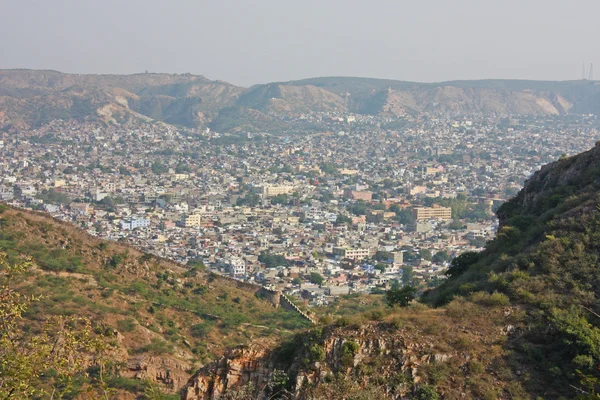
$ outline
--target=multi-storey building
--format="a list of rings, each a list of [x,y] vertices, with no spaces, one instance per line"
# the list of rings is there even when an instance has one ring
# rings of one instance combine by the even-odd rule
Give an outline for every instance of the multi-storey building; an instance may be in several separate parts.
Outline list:
[[[353,249],[345,247],[333,247],[333,254],[341,258],[347,258],[351,259],[358,260],[364,259],[370,257],[373,253],[372,249],[368,248],[361,248]]]
[[[283,194],[290,194],[294,192],[295,188],[294,186],[286,185],[280,185],[274,186],[267,185],[263,186],[260,186],[256,189],[265,197],[272,197]]]
[[[193,213],[195,214],[189,214],[183,217],[181,224],[185,227],[193,227],[200,226],[202,221],[202,215],[198,213]]]
[[[121,228],[125,230],[132,230],[138,228],[144,228],[149,226],[150,225],[150,221],[148,219],[144,218],[133,218],[121,221]]]
[[[418,207],[413,209],[413,218],[417,221],[432,219],[451,220],[452,218],[452,209],[448,207],[435,206],[431,207]]]

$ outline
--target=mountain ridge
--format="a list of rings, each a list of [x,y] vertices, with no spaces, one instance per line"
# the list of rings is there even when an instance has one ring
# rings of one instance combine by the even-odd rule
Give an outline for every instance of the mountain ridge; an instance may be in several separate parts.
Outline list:
[[[213,81],[201,75],[156,73],[141,73],[125,75],[107,74],[66,74],[52,70],[0,69],[0,131],[15,131],[37,127],[56,119],[94,119],[112,124],[148,118],[152,120],[190,128],[210,128],[225,131],[273,131],[291,129],[294,125],[287,116],[313,112],[328,113],[350,113],[397,118],[423,113],[438,115],[466,115],[477,113],[500,115],[562,115],[572,113],[600,114],[600,83],[593,81],[544,81],[492,79],[422,83],[373,78],[339,77],[322,77],[254,85],[247,89],[222,81]]]

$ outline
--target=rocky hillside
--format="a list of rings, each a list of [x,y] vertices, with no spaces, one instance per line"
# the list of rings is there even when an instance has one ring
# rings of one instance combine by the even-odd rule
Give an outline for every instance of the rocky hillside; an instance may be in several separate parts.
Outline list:
[[[458,81],[426,84],[377,79],[339,77],[341,78],[315,78],[285,83],[292,86],[307,86],[320,88],[339,95],[346,99],[347,111],[365,114],[397,116],[421,112],[432,112],[454,114],[492,113],[501,115],[512,114],[532,115],[559,114],[586,112],[596,113],[600,111],[596,108],[600,87],[597,83],[585,81],[555,82],[504,80]]]
[[[61,73],[54,71],[19,70],[0,70],[0,131],[12,131],[36,127],[55,119],[81,119],[90,118],[110,123],[140,120],[155,120],[187,127],[210,127],[219,131],[262,130],[276,131],[294,128],[287,117],[291,114],[338,111],[372,115],[401,116],[423,112],[450,114],[467,114],[480,113],[534,115],[578,113],[600,113],[600,83],[585,81],[555,82],[504,80],[460,81],[427,84],[364,78],[316,78],[297,81],[259,85],[246,89],[226,83],[188,74],[81,75]]]
[[[34,331],[45,321],[53,316],[74,315],[91,319],[96,332],[109,332],[115,339],[117,348],[114,362],[122,364],[117,374],[108,380],[109,386],[131,395],[120,398],[135,398],[142,392],[146,382],[155,382],[162,391],[176,393],[188,380],[195,369],[223,354],[227,348],[259,338],[291,336],[296,329],[308,327],[309,323],[297,314],[275,306],[267,293],[261,292],[258,287],[243,284],[204,272],[201,267],[188,267],[147,255],[123,244],[97,240],[69,224],[58,222],[43,214],[13,209],[0,204],[0,252],[7,254],[11,262],[17,262],[25,257],[32,257],[34,266],[15,288],[22,294],[40,296],[40,301],[34,302],[28,311],[24,322],[28,330]],[[78,384],[85,387],[85,379]]]
[[[0,70],[0,129],[7,130],[24,129],[41,125],[55,119],[78,119],[91,118],[111,123],[115,123],[138,119],[148,120],[153,119],[177,125],[194,126],[202,126],[212,120],[221,109],[234,103],[244,89],[222,82],[209,80],[201,76],[169,74],[98,75],[65,74],[54,71],[14,70]]]
[[[340,319],[334,325],[314,329],[270,349],[261,344],[236,348],[214,363],[203,368],[192,378],[182,394],[182,399],[191,400],[213,399],[225,395],[235,398],[354,399],[414,398],[431,399],[441,396],[450,399],[473,398],[494,398],[505,393],[520,399],[527,395],[525,389],[517,382],[518,376],[510,370],[503,345],[522,317],[515,307],[494,308],[489,297],[480,296],[475,303],[456,302],[443,312],[416,306],[401,311],[376,313],[351,321]]]
[[[189,400],[206,399],[233,392],[241,398],[267,398],[273,394],[302,399],[345,399],[349,398],[484,399],[589,398],[600,389],[600,268],[600,148],[599,144],[590,151],[546,165],[527,181],[520,193],[497,211],[501,224],[497,237],[480,253],[467,253],[455,258],[448,272],[448,278],[440,287],[424,293],[420,303],[404,309],[383,308],[369,311],[351,319],[341,317],[334,324],[315,329],[267,350],[262,347],[238,348],[200,370],[188,383],[182,398]]]

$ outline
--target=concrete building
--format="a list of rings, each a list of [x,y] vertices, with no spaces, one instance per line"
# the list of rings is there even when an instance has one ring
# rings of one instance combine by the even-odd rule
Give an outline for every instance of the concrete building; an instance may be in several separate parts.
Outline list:
[[[334,247],[332,251],[335,256],[342,258],[347,258],[351,259],[358,260],[364,259],[370,257],[374,252],[369,248],[360,248],[354,249],[343,247]]]
[[[76,213],[84,215],[88,215],[92,213],[93,213],[93,208],[90,204],[84,203],[71,203],[70,205],[70,209]]]
[[[286,185],[266,185],[257,187],[258,192],[265,197],[272,197],[283,194],[290,194],[294,192],[295,188],[294,186]]]
[[[0,186],[0,201],[8,201],[13,199],[14,197],[14,191],[12,187]]]
[[[225,264],[226,268],[229,273],[234,276],[244,275],[246,272],[246,262],[242,259],[237,257],[233,257],[229,259],[225,262]]]
[[[393,254],[393,262],[394,266],[401,266],[403,263],[403,252],[399,251],[391,253]]]
[[[121,221],[121,228],[125,230],[132,230],[138,228],[144,228],[149,226],[151,222],[147,219],[143,218],[131,218],[126,220]]]
[[[433,228],[432,224],[428,221],[416,221],[413,225],[413,231],[417,233],[426,233],[430,232],[434,229]]]
[[[369,191],[360,191],[348,189],[344,190],[344,197],[356,200],[371,201],[372,199],[372,195],[373,193]]]
[[[416,221],[420,221],[432,219],[451,220],[452,218],[452,209],[448,207],[434,206],[432,207],[418,207],[413,209],[413,217]]]
[[[184,216],[181,222],[181,225],[185,227],[196,227],[201,225],[202,219],[202,215],[198,213],[193,213],[195,214],[191,214]]]

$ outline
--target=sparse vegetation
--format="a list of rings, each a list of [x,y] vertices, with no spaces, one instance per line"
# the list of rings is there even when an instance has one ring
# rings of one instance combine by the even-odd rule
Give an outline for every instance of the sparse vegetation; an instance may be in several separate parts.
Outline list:
[[[251,337],[285,336],[300,328],[307,327],[309,323],[296,314],[282,309],[274,309],[269,301],[257,299],[252,292],[237,287],[236,283],[207,275],[200,265],[192,265],[193,274],[184,267],[147,257],[134,249],[88,237],[69,225],[61,224],[41,215],[16,210],[0,204],[0,251],[7,252],[7,262],[18,262],[25,255],[31,255],[34,267],[14,284],[22,296],[40,296],[40,300],[31,304],[22,315],[32,331],[39,331],[41,316],[78,318],[87,317],[96,323],[92,328],[111,337],[118,331],[123,337],[122,345],[132,354],[152,354],[156,357],[175,357],[179,354],[189,352],[189,357],[203,363],[224,351],[226,347],[248,342]],[[104,377],[104,384],[109,388],[143,394],[147,384],[138,380],[131,382],[118,377],[118,367],[114,378]],[[139,340],[139,334],[150,331],[156,336],[145,342]],[[79,390],[89,384],[84,378],[76,385]],[[206,343],[211,343],[211,351],[206,350]],[[140,273],[147,267],[151,270],[147,273]],[[161,386],[160,391],[169,390]],[[269,329],[261,328],[268,324]]]

